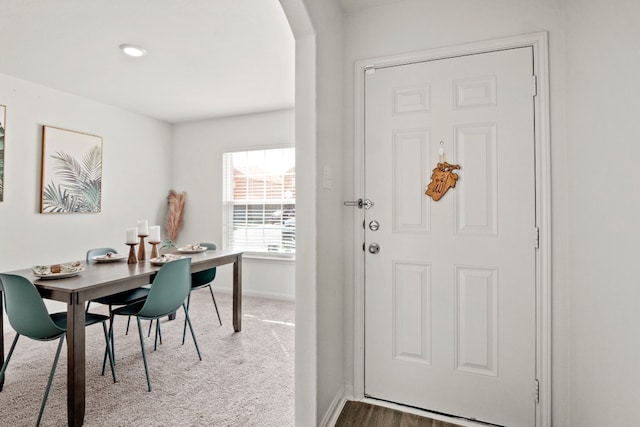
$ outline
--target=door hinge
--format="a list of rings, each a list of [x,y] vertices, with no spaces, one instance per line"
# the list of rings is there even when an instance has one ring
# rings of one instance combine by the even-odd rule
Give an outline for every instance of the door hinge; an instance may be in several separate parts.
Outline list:
[[[532,78],[533,91],[532,96],[537,96],[538,92],[538,90],[537,75],[533,75]]]
[[[534,248],[537,249],[539,248],[540,242],[540,228],[538,227],[534,227]]]
[[[534,382],[534,395],[535,403],[539,403],[540,401],[540,383],[538,379],[537,378]]]
[[[370,75],[375,74],[376,70],[376,68],[374,64],[369,64],[365,66],[364,69],[365,74]]]

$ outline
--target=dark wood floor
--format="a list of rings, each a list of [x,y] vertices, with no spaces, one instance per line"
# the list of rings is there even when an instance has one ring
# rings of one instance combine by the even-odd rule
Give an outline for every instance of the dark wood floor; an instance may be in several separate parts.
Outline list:
[[[364,426],[369,427],[458,427],[457,425],[395,410],[362,402],[351,401],[347,401],[344,406],[334,427],[360,427]]]

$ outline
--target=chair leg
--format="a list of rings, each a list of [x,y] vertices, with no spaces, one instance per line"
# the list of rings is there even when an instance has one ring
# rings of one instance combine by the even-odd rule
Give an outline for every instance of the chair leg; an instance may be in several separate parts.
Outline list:
[[[209,283],[208,287],[210,291],[214,305],[215,309],[216,309],[217,317],[218,317],[220,326],[222,325],[221,318],[218,309],[217,305],[212,289],[211,285]]]
[[[52,382],[55,372],[64,340],[66,334],[61,334],[60,340],[55,357],[51,370],[47,385],[43,399],[38,417],[36,426],[39,426],[50,390]]]
[[[114,335],[113,329],[111,326],[113,322],[113,318],[112,305],[109,305],[108,308],[109,308],[110,326],[109,331],[109,335],[111,344],[111,353],[114,366],[116,358],[115,354]]]
[[[162,343],[161,323],[159,321],[159,319],[156,319],[156,328],[154,344],[154,350],[155,352],[157,350],[158,338],[161,345]]]
[[[186,317],[184,322],[183,329],[182,345],[186,344],[185,343],[185,341],[187,322]],[[191,290],[188,295],[186,307],[187,311],[188,310],[190,306]]]
[[[13,341],[9,351],[6,359],[0,371],[0,382],[2,382],[3,381],[5,372],[7,368],[13,352],[17,343],[18,339],[20,335],[16,333],[16,335]]]
[[[107,330],[106,321],[103,321],[102,323],[106,344],[105,353],[105,357],[109,357],[113,381],[115,384],[117,381],[115,370],[115,366],[113,358],[114,358],[112,349],[110,336]],[[104,377],[104,370],[105,372],[104,366],[105,364],[103,359],[103,367],[102,374]]]
[[[183,307],[185,314],[186,322],[188,323],[194,342],[198,355],[200,361],[202,359],[200,351],[196,337],[191,322],[186,305],[183,302]]]
[[[158,326],[159,322],[157,324],[156,322],[156,327],[154,337],[154,351],[158,350],[157,349],[158,338],[159,330]]]
[[[108,335],[110,339],[110,359],[115,367],[116,362],[115,357],[115,345],[113,331],[114,316],[110,313],[109,326]],[[105,373],[107,356],[108,356],[106,350],[103,358],[102,375]]]
[[[125,335],[128,335],[129,330],[130,326],[131,316],[128,316],[128,318],[126,330]]]
[[[150,337],[151,330],[153,323],[153,319],[151,320],[150,321],[148,333],[148,335],[146,336]]]
[[[151,392],[151,386],[150,382],[147,362],[145,349],[143,336],[142,331],[140,318],[136,317],[139,334],[140,341],[143,358],[144,365],[145,371],[148,387],[148,391]]]
[[[90,304],[91,304],[91,303],[90,299],[87,303],[86,309],[85,310],[85,314],[88,313]]]

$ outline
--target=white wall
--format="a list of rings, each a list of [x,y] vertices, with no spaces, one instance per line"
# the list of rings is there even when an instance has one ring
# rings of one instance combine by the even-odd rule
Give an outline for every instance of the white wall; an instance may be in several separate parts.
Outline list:
[[[316,267],[317,241],[315,184],[316,180],[316,151],[317,139],[316,135],[317,111],[316,103],[317,93],[317,62],[316,35],[307,8],[306,0],[280,0],[295,38],[295,108],[296,168],[305,172],[296,176],[296,292],[295,339],[296,343],[295,360],[295,426],[316,425],[317,412],[317,328]]]
[[[315,189],[316,227],[317,232],[316,249],[316,343],[317,413],[314,425],[320,425],[328,409],[335,405],[335,399],[344,389],[343,355],[344,351],[344,327],[343,294],[346,286],[344,280],[343,215],[345,209],[342,205],[344,195],[343,160],[343,105],[344,16],[337,0],[315,0],[306,2],[316,36],[315,92],[316,100]],[[323,174],[326,166],[332,170],[332,188],[325,188],[323,184]]]
[[[295,110],[283,110],[266,113],[238,116],[174,125],[172,154],[174,173],[173,185],[176,191],[187,191],[184,224],[179,236],[176,245],[199,242],[214,242],[222,249],[222,154],[226,151],[233,151],[274,147],[295,146]],[[295,299],[295,262],[291,260],[268,260],[245,257],[243,264],[243,293],[250,295],[257,295],[288,299]],[[214,283],[217,289],[232,292],[232,266],[225,266],[218,269],[218,275]],[[298,170],[298,175],[305,170]]]
[[[171,152],[171,130],[169,125],[135,114],[89,100],[57,91],[0,74],[0,104],[7,106],[5,148],[5,188],[4,201],[0,203],[0,271],[28,268],[32,265],[53,263],[85,258],[86,250],[93,247],[110,246],[122,252],[127,251],[125,228],[136,226],[137,219],[148,219],[151,224],[160,222],[166,209],[166,197],[172,177]],[[41,146],[43,124],[97,135],[103,138],[102,212],[95,214],[40,214]]]
[[[563,111],[564,95],[563,85],[564,81],[563,11],[561,2],[553,0],[491,0],[479,2],[474,0],[453,0],[446,2],[431,0],[406,0],[363,10],[347,15],[345,43],[346,49],[344,102],[346,106],[344,159],[345,175],[345,192],[353,197],[362,197],[353,193],[353,175],[349,173],[353,164],[353,124],[354,62],[375,57],[398,54],[522,34],[544,31],[549,31],[550,48],[552,177],[553,264],[553,417],[555,426],[567,425],[568,374],[567,287],[567,218],[566,207],[567,191],[566,152]],[[353,383],[353,346],[349,345],[353,330],[353,290],[351,285],[344,288],[346,339],[345,364],[347,384]],[[348,212],[344,244],[346,251],[346,283],[353,283],[352,254],[353,219]]]
[[[640,259],[639,194],[640,170],[636,156],[640,157],[640,132],[638,126],[638,116],[640,112],[640,91],[638,81],[640,74],[640,27],[638,23],[640,3],[636,1],[566,0],[566,101],[569,191],[570,283],[569,386],[570,390],[569,409],[571,426],[640,426],[640,368],[640,285],[634,269]]]
[[[343,142],[343,121],[341,99],[343,95],[342,69],[343,65],[343,48],[342,17],[336,15],[328,17],[328,36],[322,43],[318,43],[319,51],[322,58],[318,73],[324,77],[318,80],[318,91],[322,94],[318,112],[321,119],[318,125],[319,138],[317,148],[317,205],[318,255],[317,285],[318,307],[318,332],[317,341],[318,367],[318,407],[325,409],[331,405],[337,391],[344,387],[343,359],[344,355],[344,325],[345,321],[343,296],[345,288],[344,275],[345,262],[343,242],[344,238],[343,224],[344,206],[344,168],[342,152]],[[331,188],[325,187],[325,172],[330,171]],[[318,418],[319,422],[324,412],[320,412]]]

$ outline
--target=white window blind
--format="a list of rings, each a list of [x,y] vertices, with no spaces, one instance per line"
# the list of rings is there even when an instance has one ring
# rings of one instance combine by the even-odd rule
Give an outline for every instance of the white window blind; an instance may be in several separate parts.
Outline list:
[[[225,248],[272,256],[293,256],[295,252],[295,148],[281,148],[223,153],[223,243]]]

